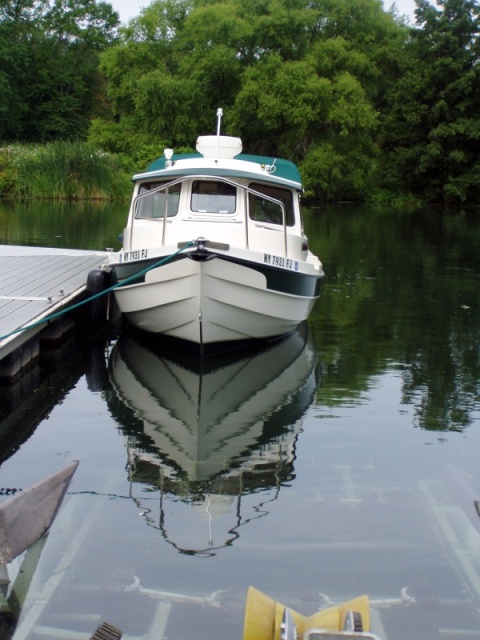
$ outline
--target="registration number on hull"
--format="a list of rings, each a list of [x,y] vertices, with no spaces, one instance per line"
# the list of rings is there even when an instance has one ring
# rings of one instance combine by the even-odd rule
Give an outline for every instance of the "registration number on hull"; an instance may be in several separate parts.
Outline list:
[[[145,248],[141,249],[128,251],[123,252],[120,257],[120,262],[125,262],[146,259],[148,256],[148,250]]]
[[[264,253],[264,264],[266,264],[287,269],[298,270],[298,261],[282,256],[278,256],[266,253]]]

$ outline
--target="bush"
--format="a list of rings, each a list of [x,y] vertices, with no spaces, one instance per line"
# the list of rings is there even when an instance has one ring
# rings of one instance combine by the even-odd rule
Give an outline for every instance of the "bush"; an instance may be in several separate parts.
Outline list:
[[[325,201],[352,201],[357,202],[368,201],[372,188],[375,163],[373,159],[367,156],[354,145],[350,148],[342,149],[342,145],[336,144],[326,143],[311,146],[300,166],[307,197],[311,197]]]
[[[90,144],[71,141],[61,141],[42,145],[10,145],[0,151],[0,195],[21,198],[46,198],[60,200],[70,200],[113,199],[129,197],[131,190],[130,176],[121,166],[118,160],[114,156],[100,152]]]

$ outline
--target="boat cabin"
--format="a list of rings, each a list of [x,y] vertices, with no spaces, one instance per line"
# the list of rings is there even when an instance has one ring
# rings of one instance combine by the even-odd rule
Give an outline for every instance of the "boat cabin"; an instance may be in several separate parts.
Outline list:
[[[288,161],[241,154],[241,140],[224,136],[201,136],[197,142],[197,154],[175,154],[170,150],[165,150],[165,156],[154,162],[145,173],[134,176],[135,185],[128,223],[124,235],[124,250],[178,245],[198,237],[199,224],[202,230],[202,236],[208,240],[251,251],[269,251],[273,254],[305,260],[308,248],[301,217],[300,197],[302,186],[297,166]]]

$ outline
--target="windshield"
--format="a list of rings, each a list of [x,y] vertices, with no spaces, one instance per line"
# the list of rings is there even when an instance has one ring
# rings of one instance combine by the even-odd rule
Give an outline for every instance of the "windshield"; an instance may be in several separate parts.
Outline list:
[[[235,187],[229,184],[213,181],[197,181],[193,183],[192,189],[191,208],[193,212],[228,214],[233,214],[236,209],[236,195],[237,191]]]
[[[140,187],[135,207],[135,218],[163,218],[166,212],[167,217],[175,216],[178,212],[181,184],[176,184],[165,189],[166,183],[156,182],[150,183],[143,183]]]
[[[281,207],[277,204],[252,193],[249,193],[249,215],[252,220],[281,225],[283,224],[282,213]],[[258,191],[270,197],[281,201],[285,208],[286,226],[294,226],[293,197],[293,192],[289,190],[263,184],[258,184],[254,183],[249,186],[256,191]]]

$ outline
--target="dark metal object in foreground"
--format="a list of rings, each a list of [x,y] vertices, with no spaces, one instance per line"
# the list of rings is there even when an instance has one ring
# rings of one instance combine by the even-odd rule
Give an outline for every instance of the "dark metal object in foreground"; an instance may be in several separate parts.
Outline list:
[[[120,640],[122,634],[121,630],[113,626],[108,623],[104,622],[99,626],[95,632],[91,637],[90,640]]]

